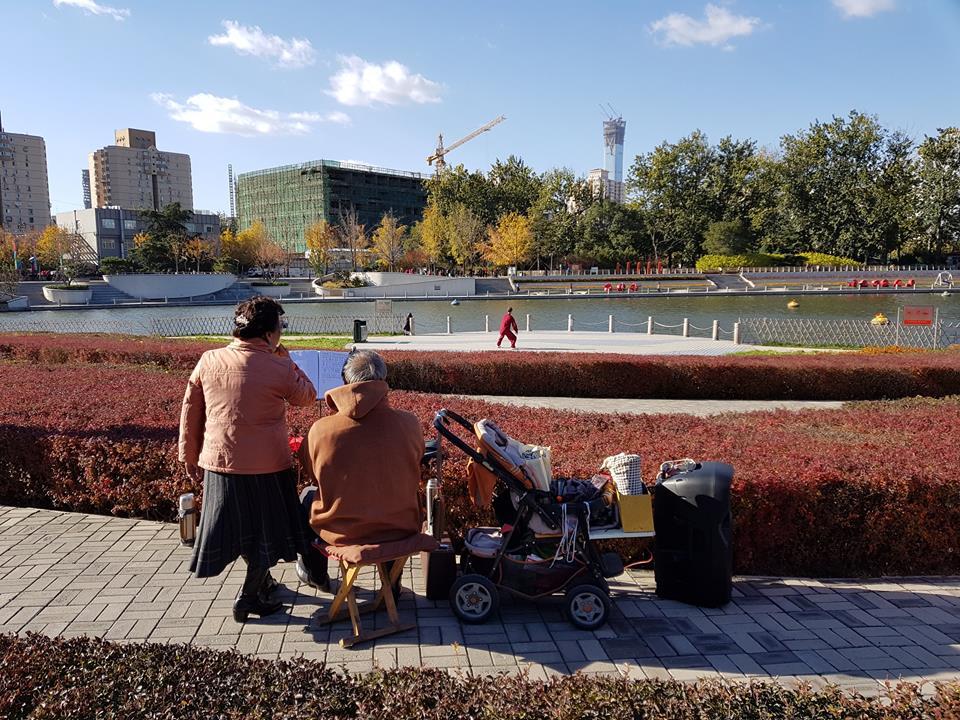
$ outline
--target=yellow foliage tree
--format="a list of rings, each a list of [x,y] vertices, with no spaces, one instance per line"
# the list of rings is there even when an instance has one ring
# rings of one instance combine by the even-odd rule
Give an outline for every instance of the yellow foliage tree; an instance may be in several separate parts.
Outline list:
[[[262,268],[266,276],[274,277],[278,271],[287,261],[287,255],[284,249],[277,243],[272,238],[262,222],[257,220],[250,227],[238,233],[237,238],[238,242],[251,248],[255,264]]]
[[[326,273],[332,260],[332,251],[337,245],[337,235],[334,228],[326,220],[321,220],[311,225],[305,232],[305,243],[310,252],[310,263],[319,276]]]
[[[373,253],[378,262],[392,272],[397,269],[405,253],[406,226],[400,224],[392,214],[388,213],[383,216],[379,225],[373,235]]]
[[[424,212],[423,219],[418,225],[421,248],[432,264],[443,263],[449,254],[449,222],[437,205],[430,202]]]
[[[196,264],[196,272],[200,272],[202,263],[213,256],[213,249],[210,243],[199,236],[188,239],[183,249],[183,257]]]
[[[234,268],[239,271],[254,265],[256,261],[255,252],[254,236],[249,233],[237,233],[228,227],[222,230],[220,237],[220,257],[229,259],[238,267]]]
[[[483,222],[467,207],[461,203],[457,203],[453,208],[448,218],[449,240],[449,251],[452,259],[466,271],[476,261],[485,233]]]
[[[528,261],[533,250],[533,236],[529,219],[521,214],[513,212],[503,215],[500,219],[496,227],[489,227],[487,231],[488,240],[483,252],[484,257],[493,264],[500,267],[509,266],[518,266]]]
[[[72,284],[73,278],[91,269],[90,257],[95,255],[82,236],[65,228],[52,225],[45,229],[38,239],[36,245],[36,254],[42,265],[50,269],[57,269],[67,280],[68,284]]]

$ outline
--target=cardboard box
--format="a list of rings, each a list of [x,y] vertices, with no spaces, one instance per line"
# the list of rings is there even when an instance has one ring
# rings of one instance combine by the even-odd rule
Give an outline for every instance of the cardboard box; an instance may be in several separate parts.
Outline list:
[[[652,532],[654,529],[652,507],[652,495],[648,493],[637,495],[622,495],[618,491],[617,495],[622,527],[625,532]]]

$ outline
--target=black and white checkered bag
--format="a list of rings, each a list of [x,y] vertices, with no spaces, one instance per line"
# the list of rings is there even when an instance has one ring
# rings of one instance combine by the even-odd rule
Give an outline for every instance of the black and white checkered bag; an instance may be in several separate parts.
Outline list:
[[[618,455],[610,456],[604,460],[601,468],[608,470],[621,495],[637,495],[645,493],[646,489],[643,483],[641,469],[641,456],[636,454],[620,453]]]

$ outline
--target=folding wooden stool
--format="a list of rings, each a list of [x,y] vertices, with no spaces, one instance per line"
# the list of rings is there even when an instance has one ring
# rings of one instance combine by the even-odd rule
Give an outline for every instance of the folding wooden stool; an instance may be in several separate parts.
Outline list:
[[[324,552],[339,562],[341,571],[341,585],[326,615],[317,621],[317,625],[326,625],[342,619],[345,605],[352,625],[352,636],[340,640],[340,647],[350,647],[356,644],[415,628],[415,623],[401,624],[392,590],[393,585],[400,577],[407,560],[413,555],[422,551],[435,549],[438,543],[431,535],[416,534],[402,540],[376,544],[345,546],[325,546]],[[374,601],[361,604],[357,603],[354,590],[354,585],[362,569],[373,565],[381,582],[381,589]],[[385,606],[390,623],[385,627],[364,632],[361,622],[361,614],[376,612],[381,604]],[[394,560],[392,569],[389,573],[385,565]]]

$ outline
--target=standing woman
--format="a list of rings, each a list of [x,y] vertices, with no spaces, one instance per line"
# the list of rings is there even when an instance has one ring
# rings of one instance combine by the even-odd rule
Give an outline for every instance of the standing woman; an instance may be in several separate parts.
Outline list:
[[[272,601],[269,594],[278,586],[268,572],[279,560],[294,561],[306,548],[286,423],[286,404],[309,406],[317,400],[313,384],[292,360],[279,340],[286,323],[282,306],[270,297],[256,297],[240,304],[235,310],[233,342],[226,347],[204,352],[190,377],[182,405],[179,441],[179,460],[185,464],[188,475],[196,482],[204,481],[203,508],[190,569],[199,578],[216,576],[240,556],[247,562],[246,577],[232,609],[236,622],[245,622],[250,613],[264,617],[281,609],[282,603]]]

